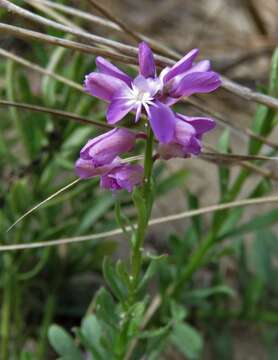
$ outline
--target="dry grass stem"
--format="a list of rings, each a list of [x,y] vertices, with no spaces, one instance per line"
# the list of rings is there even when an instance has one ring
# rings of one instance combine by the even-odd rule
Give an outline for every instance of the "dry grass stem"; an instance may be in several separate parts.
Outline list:
[[[194,210],[186,211],[150,220],[149,225],[152,226],[160,224],[183,219],[208,213],[240,207],[276,203],[278,202],[278,195],[274,195],[270,196],[251,199],[245,199],[232,202],[212,205]],[[11,251],[28,249],[33,248],[40,248],[50,246],[55,246],[65,244],[77,243],[91,240],[95,240],[107,238],[121,234],[122,230],[118,228],[107,232],[88,235],[69,238],[52,240],[43,242],[39,242],[27,244],[6,245],[0,246],[0,251]],[[58,191],[32,209],[23,216],[25,217],[35,210],[57,195]],[[79,179],[78,179],[59,190],[60,193],[79,182]],[[21,217],[17,222],[10,227],[8,231],[18,223],[24,217]],[[127,227],[126,230],[131,231],[132,227]],[[134,226],[136,229],[136,223]]]
[[[53,37],[11,26],[2,24],[0,27],[0,32],[5,32],[15,36],[19,36],[37,40],[45,41],[54,45],[63,46],[76,50],[103,56],[125,63],[137,64],[136,56],[137,58],[138,49],[127,45],[85,32],[85,31],[69,27],[35,14],[11,3],[6,0],[0,0],[0,6],[14,13],[37,23],[52,27],[56,29],[60,30],[91,42],[91,41],[99,45],[105,45],[130,56],[116,54],[116,53],[84,45],[74,42]],[[273,97],[256,92],[247,87],[240,85],[235,82],[230,80],[222,75],[222,87],[228,91],[248,101],[252,101],[266,105],[272,108],[278,109],[278,100]],[[174,61],[166,57],[155,55],[155,58],[158,66],[172,66]]]

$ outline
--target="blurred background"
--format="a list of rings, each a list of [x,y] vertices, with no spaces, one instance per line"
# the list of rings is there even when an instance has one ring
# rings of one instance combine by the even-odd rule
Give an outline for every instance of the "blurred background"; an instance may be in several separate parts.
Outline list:
[[[30,104],[68,112],[90,119],[105,122],[105,105],[80,91],[85,75],[95,69],[94,57],[36,41],[24,40],[0,32],[0,113],[0,245],[33,243],[103,232],[117,227],[114,214],[115,198],[108,192],[100,191],[97,178],[79,183],[48,202],[7,233],[7,228],[29,209],[74,180],[74,163],[80,149],[88,139],[101,131],[94,126],[81,124],[64,117],[8,105],[5,101]],[[226,227],[219,236],[219,241],[210,260],[194,276],[190,284],[190,293],[183,303],[189,312],[188,322],[196,328],[204,343],[201,353],[190,355],[171,343],[161,352],[160,359],[218,359],[253,360],[278,359],[278,271],[277,267],[278,245],[277,233],[278,209],[274,204],[230,211]],[[125,258],[128,253],[126,239],[122,236],[73,244],[16,251],[0,251],[1,359],[39,360],[56,358],[47,339],[48,327],[55,322],[69,330],[77,326],[92,304],[96,291],[105,284],[100,266],[104,257]],[[235,81],[254,90],[276,96],[278,92],[278,56],[272,61],[274,50],[278,43],[278,0],[198,0],[102,0],[101,5],[136,31],[159,41],[182,55],[196,46],[200,49],[199,59],[211,59],[213,69]],[[159,217],[224,201],[226,193],[233,199],[262,196],[277,192],[277,161],[251,162],[265,173],[244,168],[239,162],[220,161],[214,158],[209,161],[195,158],[159,162],[154,170],[158,193],[152,217]],[[196,107],[186,102],[176,108],[189,115],[209,115],[216,119],[218,128],[205,138],[205,151],[219,151],[227,153],[277,156],[277,114],[264,106],[242,99],[222,89],[194,99]],[[168,253],[169,259],[150,289],[151,295],[169,279],[172,269],[187,262],[202,233],[206,233],[217,219],[208,215],[197,218],[177,221],[149,228],[146,244],[147,250],[155,254]],[[95,22],[89,15],[105,18],[89,1],[59,1],[27,0],[14,3],[43,16],[73,26],[80,26],[92,33],[129,43],[131,38],[115,28]],[[68,39],[73,37],[47,26],[37,24],[0,8],[1,22]],[[132,221],[135,214],[128,194],[120,194],[122,207]],[[52,6],[60,4],[82,11],[88,18]],[[249,127],[255,133],[268,138],[267,144],[248,136]],[[122,65],[123,69],[134,75],[136,69]]]

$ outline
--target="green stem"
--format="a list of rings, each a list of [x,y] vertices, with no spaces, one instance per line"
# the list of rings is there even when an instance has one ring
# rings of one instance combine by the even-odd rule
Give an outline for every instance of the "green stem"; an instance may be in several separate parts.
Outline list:
[[[148,139],[146,144],[146,148],[144,160],[144,196],[145,200],[148,200],[151,188],[151,181],[153,162],[152,154],[153,152],[153,140],[154,138],[153,133],[150,127],[149,126],[148,135]]]
[[[44,358],[46,350],[47,344],[47,333],[53,319],[54,311],[55,313],[56,298],[54,294],[50,294],[44,309],[44,315],[40,331],[40,335],[36,353],[37,354],[37,358],[40,359]]]
[[[144,183],[142,193],[144,199],[145,207],[143,210],[138,208],[138,224],[135,238],[135,242],[133,248],[131,260],[131,265],[132,293],[131,295],[133,303],[134,299],[134,293],[138,285],[141,270],[142,256],[142,249],[144,241],[146,231],[151,213],[152,205],[152,197],[151,182],[153,162],[152,154],[153,150],[153,132],[149,126],[148,133],[148,138],[146,142],[146,147],[144,159]]]
[[[142,261],[143,245],[146,231],[151,213],[153,200],[152,195],[152,177],[153,159],[152,155],[153,151],[153,134],[151,129],[149,126],[144,158],[144,183],[141,190],[137,189],[134,191],[133,196],[134,203],[137,210],[138,216],[137,228],[134,236],[134,240],[132,243],[131,258],[130,263],[131,267],[130,274],[130,284],[128,290],[127,308],[125,309],[129,314],[124,323],[122,324],[119,339],[119,343],[121,344],[119,353],[115,354],[117,359],[123,359],[130,340],[128,334],[130,324],[132,317],[130,310],[137,300],[137,291],[140,280]]]
[[[1,337],[2,339],[1,344],[1,348],[0,352],[2,360],[9,360],[9,344],[10,328],[11,320],[12,286],[12,268],[11,270],[12,262],[12,257],[7,253],[4,257],[4,265],[5,263],[4,269],[5,273],[4,274],[4,289],[3,302],[1,316]]]

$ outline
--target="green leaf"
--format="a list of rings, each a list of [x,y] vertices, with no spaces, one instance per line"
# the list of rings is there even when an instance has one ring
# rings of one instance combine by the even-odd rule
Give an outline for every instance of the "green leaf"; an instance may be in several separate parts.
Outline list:
[[[278,96],[278,48],[275,49],[272,59],[271,71],[270,75],[269,94],[270,95],[277,98]]]
[[[226,166],[219,166],[219,177],[218,175],[219,180],[219,184],[221,195],[222,200],[226,194],[228,190],[229,183],[230,177],[230,168]],[[230,132],[228,128],[227,127],[222,134],[219,139],[217,149],[222,153],[228,153],[229,151],[230,136]]]
[[[101,325],[96,316],[94,315],[89,315],[83,319],[81,327],[81,333],[83,336],[83,340],[85,340],[87,345],[92,353],[94,360],[104,360],[108,358],[108,356],[106,352],[101,343],[102,330]]]
[[[138,229],[144,229],[147,221],[148,216],[148,212],[146,204],[141,192],[142,191],[138,188],[135,188],[132,194],[132,198],[134,203],[137,210],[138,216],[138,222],[137,220],[138,225]],[[132,239],[134,239],[133,236]]]
[[[28,208],[32,201],[32,197],[30,196],[30,192],[27,187],[26,179],[22,179],[15,182],[12,186],[10,190],[9,197],[11,208],[14,214],[22,215]]]
[[[194,231],[195,230],[198,237],[201,237],[202,231],[202,220],[201,216],[195,216],[191,218],[191,219]],[[194,194],[188,191],[187,194],[187,198],[190,210],[194,210],[199,208],[199,202],[198,197]]]
[[[122,229],[123,233],[127,234],[126,226],[128,225],[132,227],[132,225],[132,224],[122,210],[121,206],[120,201],[116,201],[115,204],[115,218],[118,225],[121,229]],[[133,230],[134,232],[134,229],[132,228]]]
[[[116,306],[112,297],[109,293],[105,288],[101,288],[98,292],[96,298],[96,307],[97,317],[101,319],[107,324],[108,324],[117,331],[118,320],[119,322],[119,317],[117,314],[116,310]]]
[[[161,329],[165,329],[165,331],[161,330],[160,334],[154,334],[157,336],[150,336],[148,339],[147,345],[146,354],[148,354],[148,360],[161,360],[162,356],[161,355],[164,349],[168,346],[169,334],[169,333],[171,329],[170,325],[168,331],[166,330],[167,326]]]
[[[37,360],[39,359],[36,359],[35,354],[34,356],[31,352],[27,351],[22,351],[20,355],[20,360]]]
[[[151,259],[151,260],[147,269],[145,272],[143,277],[138,287],[138,291],[142,290],[147,284],[150,279],[154,276],[158,269],[158,263],[160,260],[166,258],[164,257],[159,257],[155,259]]]
[[[123,302],[125,300],[127,292],[126,289],[121,281],[118,277],[117,273],[107,257],[105,257],[103,263],[103,275],[110,288],[113,293],[118,299],[119,300]]]
[[[172,344],[177,347],[179,351],[190,359],[199,359],[203,346],[203,341],[201,335],[197,332],[198,331],[189,325],[189,324],[180,322],[176,324],[175,323],[172,334],[170,335]]]
[[[216,327],[210,326],[210,324],[208,324],[208,331],[209,335],[208,342],[210,345],[213,351],[213,358],[216,359],[234,360],[234,356],[233,337],[231,333],[230,327],[229,323],[228,323],[221,327],[221,331]]]
[[[252,232],[266,228],[277,223],[278,219],[278,209],[275,209],[270,211],[263,215],[260,215],[256,217],[254,217],[248,222],[240,226],[221,235],[220,238],[222,240],[225,238],[230,238],[235,236],[239,236],[247,233]]]
[[[187,316],[187,311],[185,307],[173,300],[172,299],[170,303],[170,307],[172,318],[173,320],[177,322],[182,322]]]
[[[249,278],[247,283],[244,289],[243,297],[242,312],[248,316],[252,317],[256,316],[257,306],[258,304],[261,300],[265,292],[265,282],[261,279],[263,278],[256,276],[254,276]]]
[[[253,242],[249,258],[249,262],[250,266],[254,271],[259,278],[265,283],[271,282],[272,280],[273,271],[271,259],[271,256],[273,252],[273,248],[268,240],[271,236],[271,238],[275,237],[274,238],[275,243],[277,239],[272,233],[268,231],[264,231],[260,230],[257,233]]]
[[[81,352],[76,346],[73,339],[64,329],[57,325],[51,325],[48,332],[48,336],[50,343],[55,350],[59,355],[61,355],[63,360],[84,360],[84,359]]]
[[[118,260],[116,264],[116,271],[119,278],[126,286],[127,287],[129,287],[130,283],[130,280],[128,272],[125,264],[120,260]]]
[[[42,79],[42,89],[43,97],[46,102],[46,104],[51,106],[55,104],[57,100],[57,98],[55,92],[55,85],[58,81],[47,75],[44,75]],[[67,51],[65,48],[59,47],[54,50],[53,50],[47,65],[45,68],[50,72],[55,72],[57,67],[58,67],[59,63],[66,52]]]
[[[46,123],[41,121],[46,119],[45,114],[35,114],[37,113],[19,111],[18,109],[11,107],[9,111],[14,122],[17,130],[30,158],[34,159],[42,147],[45,136],[44,136],[41,128],[44,123]],[[33,103],[33,98],[27,77],[21,72],[17,72],[15,63],[10,59],[7,63],[6,71],[7,93],[7,99],[13,101],[20,100],[24,102]]]
[[[267,106],[260,105],[257,109],[254,120],[251,127],[252,131],[262,136],[267,136],[271,131],[274,125],[275,111],[266,107]],[[248,153],[252,155],[254,155],[258,154],[262,146],[262,142],[253,138],[251,140],[250,138]]]
[[[140,328],[141,324],[142,324],[145,311],[146,307],[146,302],[142,301],[139,301],[129,308],[129,309],[126,313],[126,317],[130,319],[127,336],[130,338],[128,339],[133,339],[134,337],[139,335],[141,331]]]
[[[79,127],[72,132],[64,142],[62,146],[62,150],[73,150],[78,149],[85,144],[85,143],[88,139],[88,138],[92,136],[94,132],[94,127],[90,126],[81,126],[83,127]]]
[[[138,338],[143,339],[147,339],[165,336],[165,335],[169,334],[172,326],[172,324],[167,324],[166,326],[155,329],[153,329],[146,331],[141,331],[138,337]]]
[[[188,297],[198,299],[202,298],[206,298],[215,295],[226,295],[232,297],[236,296],[235,295],[235,290],[225,285],[219,285],[213,287],[201,289],[192,290],[192,291],[188,293]]]
[[[259,182],[252,192],[249,197],[251,198],[260,197],[266,194],[270,191],[272,187],[271,180],[269,179],[264,178]]]
[[[233,208],[235,209],[230,209],[230,211],[226,219],[221,228],[220,235],[220,236],[226,233],[228,233],[234,230],[239,221],[241,220],[244,209],[242,208]]]

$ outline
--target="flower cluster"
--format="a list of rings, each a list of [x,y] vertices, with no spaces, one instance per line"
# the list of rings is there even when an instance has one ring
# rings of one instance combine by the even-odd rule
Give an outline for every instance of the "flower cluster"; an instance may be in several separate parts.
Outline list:
[[[122,153],[130,152],[133,148],[136,140],[135,134],[128,130],[123,128],[117,128],[88,141],[86,145],[81,149],[79,158],[76,163],[76,172],[81,179],[91,178],[97,176],[101,176],[101,187],[113,190],[126,189],[131,192],[134,186],[139,184],[142,182],[143,174],[143,170],[142,166],[138,165],[125,164],[119,156]]]
[[[174,65],[163,69],[158,76],[152,52],[146,43],[142,42],[139,46],[138,56],[139,64],[139,75],[133,79],[108,61],[98,56],[96,60],[97,71],[86,76],[84,86],[86,91],[92,95],[108,102],[107,118],[108,124],[116,124],[130,112],[134,113],[136,122],[138,122],[143,112],[147,117],[158,144],[157,151],[160,157],[167,159],[174,157],[188,157],[192,154],[197,156],[201,150],[201,140],[204,133],[214,128],[215,124],[212,119],[199,117],[189,117],[174,112],[171,107],[183,97],[198,93],[207,93],[213,91],[221,85],[220,75],[210,70],[210,62],[205,60],[193,63],[198,54],[198,49],[192,50]],[[101,186],[105,188],[118,189],[125,188],[129,191],[142,181],[143,171],[141,166],[122,164],[119,155],[123,152],[128,152],[132,150],[135,142],[136,136],[126,129],[115,129],[88,142],[80,152],[80,157],[76,164],[77,174],[82,178],[101,176]]]

